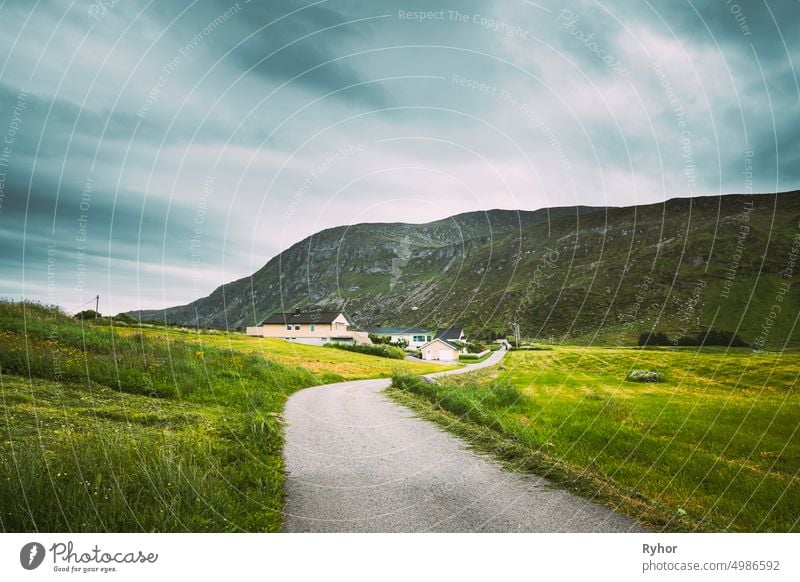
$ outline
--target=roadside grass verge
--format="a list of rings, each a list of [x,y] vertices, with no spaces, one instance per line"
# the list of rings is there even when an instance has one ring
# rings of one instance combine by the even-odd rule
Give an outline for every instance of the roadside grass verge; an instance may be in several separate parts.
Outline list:
[[[490,352],[482,356],[477,357],[473,354],[459,354],[459,361],[465,363],[470,364],[479,363],[484,361],[493,355],[493,351]]]
[[[262,345],[251,351],[235,349],[225,341],[227,334],[195,334],[156,330],[119,329],[75,320],[56,309],[34,304],[0,302],[0,531],[107,532],[280,531],[284,474],[282,411],[289,395],[304,387],[344,380],[349,375],[366,377],[392,374],[392,370],[442,369],[310,346],[280,346],[288,365],[269,358]],[[314,373],[299,364],[317,355]],[[339,365],[339,358],[356,361],[352,366]]]
[[[800,362],[799,353],[754,354],[748,350],[654,350],[561,347],[547,352],[512,352],[498,368],[443,379],[429,385],[409,376],[395,376],[389,395],[462,436],[478,448],[492,453],[515,468],[543,475],[569,489],[623,511],[657,530],[677,531],[800,532],[800,401],[796,383]],[[660,383],[626,383],[626,375],[633,369],[657,370]]]

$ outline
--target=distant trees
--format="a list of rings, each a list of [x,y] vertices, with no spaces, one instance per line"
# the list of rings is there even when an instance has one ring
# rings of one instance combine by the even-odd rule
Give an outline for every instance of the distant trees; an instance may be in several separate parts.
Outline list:
[[[646,332],[639,335],[638,346],[663,346],[672,345],[672,343],[664,332]]]
[[[748,347],[749,345],[741,339],[739,335],[731,331],[710,329],[691,335],[682,335],[675,340],[670,340],[666,333],[653,331],[641,333],[638,342],[638,346],[714,346],[737,347]]]
[[[91,309],[87,309],[79,312],[74,315],[75,319],[86,320],[98,319],[102,315],[96,311]]]
[[[113,317],[115,322],[121,322],[131,324],[138,323],[138,320],[133,317],[127,313],[120,313]]]
[[[368,336],[372,343],[376,345],[386,345],[395,347],[405,350],[409,345],[408,340],[404,339],[400,339],[392,343],[390,336],[380,335],[373,333],[369,333]]]
[[[711,329],[707,331],[698,333],[695,337],[695,343],[686,345],[706,345],[738,347],[748,347],[748,344],[741,339],[738,334],[729,331],[721,330],[715,330]]]

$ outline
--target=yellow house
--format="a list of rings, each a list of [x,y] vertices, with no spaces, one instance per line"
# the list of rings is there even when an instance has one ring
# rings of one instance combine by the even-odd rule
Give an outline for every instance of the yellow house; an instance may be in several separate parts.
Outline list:
[[[350,343],[371,343],[366,332],[350,329],[350,324],[341,312],[303,312],[297,311],[293,313],[276,313],[268,317],[256,326],[246,327],[246,334],[251,336],[277,338],[300,343],[315,345],[322,345],[333,342]]]
[[[459,349],[443,339],[437,338],[422,345],[420,349],[422,360],[428,360],[458,361]]]

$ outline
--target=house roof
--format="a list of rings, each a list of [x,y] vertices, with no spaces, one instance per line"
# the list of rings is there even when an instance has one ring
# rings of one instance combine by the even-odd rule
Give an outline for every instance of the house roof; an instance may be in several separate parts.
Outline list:
[[[428,330],[417,328],[384,327],[379,327],[373,328],[366,328],[366,332],[381,335],[429,335],[432,333]]]
[[[423,349],[429,345],[438,342],[442,343],[454,350],[459,352],[459,348],[457,347],[445,340],[437,337],[426,343],[421,346],[420,349]]]
[[[463,326],[456,324],[447,328],[441,328],[437,330],[436,334],[436,338],[447,340],[458,340],[462,334],[463,330]]]
[[[302,324],[317,323],[322,324],[331,323],[343,313],[339,312],[324,312],[320,311],[318,312],[284,313],[275,313],[264,319],[259,325],[270,324]]]

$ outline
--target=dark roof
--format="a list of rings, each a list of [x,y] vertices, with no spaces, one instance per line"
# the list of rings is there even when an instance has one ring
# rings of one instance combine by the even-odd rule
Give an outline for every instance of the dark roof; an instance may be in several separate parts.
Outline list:
[[[463,330],[463,326],[457,324],[447,328],[441,328],[437,330],[435,337],[439,339],[448,340],[458,340],[462,334]]]
[[[384,327],[371,328],[366,328],[366,332],[381,335],[405,335],[409,334],[414,335],[429,335],[432,333],[428,330],[417,328]]]
[[[339,312],[323,312],[282,313],[274,313],[262,321],[259,325],[270,324],[298,324],[321,323],[319,324],[331,323],[343,313]]]

